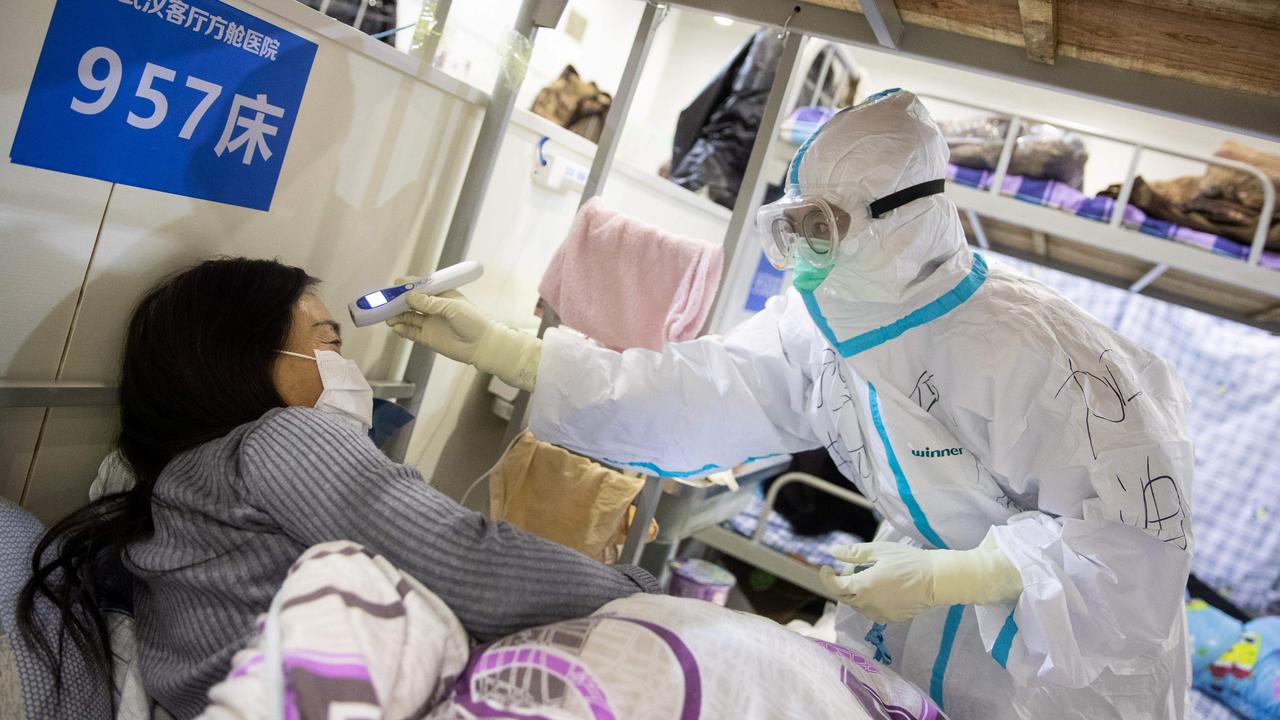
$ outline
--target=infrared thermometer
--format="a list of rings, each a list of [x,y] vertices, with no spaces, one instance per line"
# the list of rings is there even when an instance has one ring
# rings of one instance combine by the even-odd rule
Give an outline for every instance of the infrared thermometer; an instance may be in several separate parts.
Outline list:
[[[354,324],[358,327],[364,327],[381,322],[411,309],[407,302],[409,293],[414,292],[435,295],[454,289],[480,278],[483,274],[483,264],[475,261],[465,261],[436,271],[424,278],[415,279],[403,284],[373,291],[361,296],[349,304],[349,313]]]

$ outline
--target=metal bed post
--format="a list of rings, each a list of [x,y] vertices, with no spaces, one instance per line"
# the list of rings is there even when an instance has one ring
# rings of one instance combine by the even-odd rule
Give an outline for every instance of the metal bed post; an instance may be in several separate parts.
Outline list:
[[[621,138],[627,114],[635,95],[657,29],[667,13],[668,5],[647,1],[639,23],[631,49],[596,149],[590,172],[580,199],[579,207],[594,197],[601,195]],[[643,548],[643,539],[653,518],[661,493],[660,478],[649,477],[636,500],[636,512],[619,562],[635,565]],[[513,410],[504,438],[504,446],[509,445],[524,429],[531,393],[521,391],[513,405]],[[559,319],[553,309],[544,305],[538,337],[542,337],[547,330],[559,324]]]
[[[621,138],[623,129],[658,27],[668,13],[668,6],[646,2],[624,70],[605,122],[589,174],[581,196],[580,206],[592,198],[601,195]]]
[[[368,5],[367,0],[357,0],[358,7],[354,19],[353,17],[352,25],[355,29],[360,30],[365,15],[367,11]]]
[[[1022,124],[1022,118],[1013,115],[1010,119],[1010,124],[996,169],[993,175],[989,193],[997,196],[1001,194],[1003,183],[1012,159],[1017,140],[1019,136]]]
[[[580,199],[579,207],[592,198],[601,194],[615,155],[629,109],[632,102],[657,29],[668,12],[668,6],[646,1],[629,56],[599,139],[589,175]],[[522,390],[513,404],[512,414],[504,439],[504,447],[523,431],[531,394]],[[541,338],[549,328],[559,326],[559,319],[553,309],[544,305],[542,320],[537,335]]]
[[[880,45],[889,49],[897,49],[904,30],[904,24],[893,0],[861,0],[860,8]]]
[[[488,185],[497,161],[508,122],[520,87],[509,87],[500,77],[495,83],[476,141],[451,222],[437,262],[437,267],[445,267],[465,260],[472,235],[480,214]],[[533,44],[538,27],[554,27],[568,0],[522,0],[513,30]],[[415,385],[414,394],[399,403],[416,416],[424,398],[436,353],[423,346],[414,343],[405,372],[405,380]],[[395,461],[404,461],[416,421],[402,429],[386,452]]]
[[[980,218],[972,209],[966,209],[965,213],[978,245],[982,250],[990,250],[990,245]]]
[[[452,0],[435,0],[435,15],[436,25],[435,32],[427,35],[420,50],[423,61],[430,66],[434,66],[434,59],[440,43],[452,4]]]
[[[1258,266],[1269,235],[1270,225],[1268,219],[1273,217],[1276,203],[1276,194],[1275,187],[1263,173],[1256,168],[1245,166],[1255,177],[1261,185],[1263,192],[1264,200],[1256,227],[1247,262],[1251,265]]]
[[[1113,205],[1112,212],[1108,222],[1111,227],[1116,228],[1121,226],[1135,182],[1137,170],[1144,147],[1135,143],[1126,176],[1118,195]]]
[[[702,330],[704,335],[723,312],[730,294],[722,285],[735,266],[744,232],[759,206],[764,187],[763,170],[785,110],[785,100],[792,87],[800,49],[805,39],[804,35],[784,29],[783,48],[740,187],[724,242],[725,260],[721,275],[721,290]],[[662,491],[662,478],[649,477],[637,501],[637,513],[629,532],[622,556],[624,562],[638,562],[643,550],[642,539],[656,510]],[[673,544],[666,557],[646,557],[645,569],[662,579],[667,562],[676,549]]]
[[[1120,228],[1136,181],[1137,172],[1144,146],[1135,143],[1128,169],[1120,190],[1113,206],[1111,215],[1108,219],[1108,225],[1113,228]],[[1161,262],[1155,264],[1150,270],[1129,286],[1129,293],[1140,293],[1164,274],[1170,267],[1165,263]]]
[[[801,46],[806,37],[799,33],[784,31],[784,46],[757,132],[734,206],[723,244],[725,259],[721,274],[721,288],[702,330],[703,335],[709,332],[725,313],[731,295],[723,285],[737,266],[741,240],[760,206],[765,185],[762,181],[763,169],[776,137],[785,107],[784,102],[792,83]]]
[[[1166,272],[1170,267],[1165,263],[1158,263],[1129,287],[1129,292],[1134,293],[1140,293],[1153,282]]]
[[[834,60],[835,51],[834,46],[828,46],[821,51],[823,60],[814,90],[809,99],[808,104],[817,106],[826,104],[823,91],[824,86]],[[807,82],[808,77],[807,72],[802,82]],[[835,99],[833,96],[830,100],[831,104],[834,104]]]
[[[667,15],[670,7],[647,0],[613,107],[608,116],[581,199],[580,206],[592,198],[603,194],[603,189],[621,138],[625,120],[639,84],[640,76],[658,26]],[[620,554],[620,562],[638,565],[650,524],[654,517],[661,494],[661,478],[649,476],[635,501],[636,511]],[[555,317],[552,310],[546,309],[544,317],[544,333],[547,326],[546,319]],[[527,407],[527,400],[519,409],[523,412]]]

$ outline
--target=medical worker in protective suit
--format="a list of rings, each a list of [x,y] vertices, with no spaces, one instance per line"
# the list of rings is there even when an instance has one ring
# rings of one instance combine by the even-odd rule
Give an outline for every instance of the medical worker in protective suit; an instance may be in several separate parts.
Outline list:
[[[794,267],[794,287],[729,334],[667,345],[663,351],[610,351],[568,331],[550,330],[542,341],[492,322],[460,296],[412,298],[414,310],[391,321],[398,333],[532,391],[531,430],[540,438],[612,464],[667,476],[699,475],[755,457],[823,447],[887,520],[877,541],[833,551],[846,566],[822,573],[825,585],[847,605],[838,621],[842,642],[873,641],[883,661],[930,693],[952,718],[1160,719],[1185,717],[1190,675],[1182,599],[1192,547],[1190,507],[1193,456],[1184,418],[1188,397],[1168,364],[1097,322],[1053,291],[969,250],[954,204],[942,194],[949,150],[923,105],[908,92],[890,91],[836,115],[799,149],[789,169],[787,196],[759,211],[757,225],[773,262]]]

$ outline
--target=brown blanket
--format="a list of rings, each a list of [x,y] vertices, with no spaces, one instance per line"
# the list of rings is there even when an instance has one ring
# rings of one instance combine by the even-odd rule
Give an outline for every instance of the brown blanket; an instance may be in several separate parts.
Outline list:
[[[1141,176],[1136,178],[1129,202],[1152,217],[1228,238],[1251,245],[1263,202],[1263,191],[1256,177],[1245,172],[1218,166],[1211,166],[1203,176],[1187,176],[1171,180],[1146,182]],[[1219,157],[1246,162],[1259,168],[1267,175],[1280,195],[1280,156],[1269,155],[1229,141],[1215,153]],[[1280,250],[1280,207],[1276,207],[1270,219],[1266,248],[1270,250]],[[1113,198],[1119,195],[1120,186],[1116,183],[1099,194]]]
[[[533,112],[594,142],[598,142],[603,129],[604,122],[613,100],[610,95],[600,90],[596,83],[583,80],[572,65],[567,65],[558,78],[539,92],[531,108]]]

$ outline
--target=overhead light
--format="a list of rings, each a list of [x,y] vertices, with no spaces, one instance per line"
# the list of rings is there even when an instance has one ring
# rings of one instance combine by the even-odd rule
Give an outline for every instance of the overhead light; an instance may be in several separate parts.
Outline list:
[[[733,25],[734,21],[728,17],[720,16],[714,16],[713,21],[719,25],[727,27]]]

